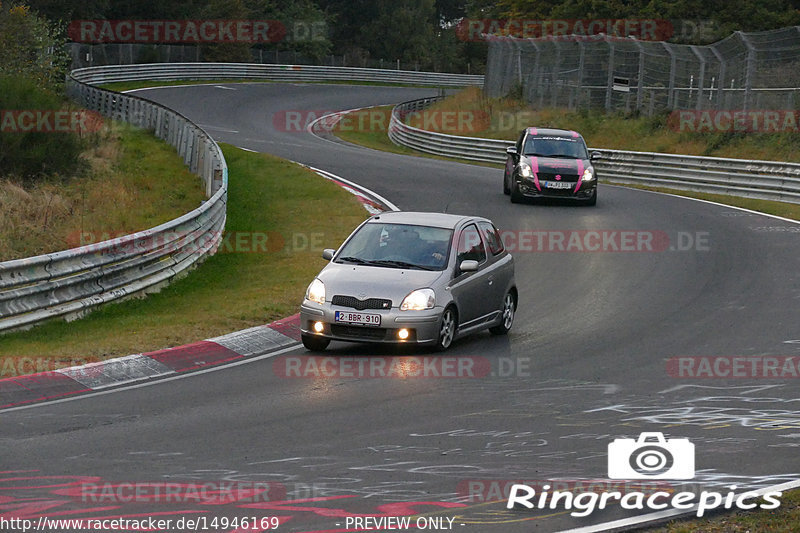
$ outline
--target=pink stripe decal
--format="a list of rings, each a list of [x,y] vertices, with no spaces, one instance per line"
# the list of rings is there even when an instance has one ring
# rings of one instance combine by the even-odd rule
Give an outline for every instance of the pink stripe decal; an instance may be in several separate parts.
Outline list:
[[[537,129],[538,128],[532,127],[530,129],[529,127],[529,131],[532,135],[536,135],[538,134]]]
[[[578,138],[579,136],[578,132],[572,131],[571,132],[573,138]]]
[[[541,187],[539,183],[538,174],[539,170],[538,159],[535,155],[531,159],[531,166],[534,178],[534,183],[537,189],[537,190],[541,191]]]
[[[573,193],[577,193],[580,188],[582,182],[582,178],[584,171],[584,165],[583,161],[579,159],[578,161],[577,159],[578,173],[578,180],[575,188],[573,192]]]

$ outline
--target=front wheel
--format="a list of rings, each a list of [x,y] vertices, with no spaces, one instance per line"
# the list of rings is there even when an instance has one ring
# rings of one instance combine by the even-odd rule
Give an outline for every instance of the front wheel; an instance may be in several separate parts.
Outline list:
[[[305,348],[311,351],[324,351],[330,343],[330,339],[323,337],[312,335],[301,334],[301,339],[303,344]]]
[[[524,198],[520,191],[516,181],[512,176],[512,180],[510,194],[510,199],[511,203],[521,203]]]
[[[489,328],[490,333],[497,335],[503,335],[508,333],[512,327],[515,315],[516,305],[516,301],[513,294],[510,292],[505,295],[503,302],[501,323],[499,325]]]
[[[511,191],[509,186],[508,183],[508,176],[507,171],[505,174],[504,172],[503,187],[503,192],[505,195],[509,195]]]
[[[457,328],[457,315],[453,307],[448,307],[445,310],[441,318],[439,333],[435,347],[436,351],[444,351],[448,349],[454,339]]]
[[[593,195],[590,199],[585,202],[585,205],[590,206],[595,206],[597,202],[597,191],[595,188],[595,191]]]

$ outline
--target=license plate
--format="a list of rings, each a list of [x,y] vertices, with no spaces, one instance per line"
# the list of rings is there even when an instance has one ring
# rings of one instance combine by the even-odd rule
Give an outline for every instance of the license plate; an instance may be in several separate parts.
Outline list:
[[[566,182],[548,181],[545,184],[545,188],[556,189],[568,189],[573,188],[574,184]]]
[[[373,326],[380,326],[381,322],[381,315],[377,314],[371,314],[351,312],[335,311],[335,322]]]

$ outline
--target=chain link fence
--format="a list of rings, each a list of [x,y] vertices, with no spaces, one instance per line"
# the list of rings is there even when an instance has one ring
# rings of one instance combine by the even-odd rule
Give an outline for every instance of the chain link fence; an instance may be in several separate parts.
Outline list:
[[[515,94],[536,107],[603,108],[609,111],[639,112],[650,115],[665,110],[707,110],[795,109],[800,95],[800,26],[770,31],[749,33],[738,32],[711,45],[697,46],[599,36],[572,38],[534,39],[488,36],[489,46],[485,83],[488,96],[497,97]]]

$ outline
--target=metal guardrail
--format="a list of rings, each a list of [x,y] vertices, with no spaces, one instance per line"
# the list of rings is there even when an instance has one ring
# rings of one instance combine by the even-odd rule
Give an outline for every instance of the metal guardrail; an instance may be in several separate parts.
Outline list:
[[[434,86],[483,86],[484,76],[384,69],[374,69],[350,67],[229,63],[172,63],[165,64],[118,65],[78,69],[72,72],[74,78],[86,83],[97,84],[125,81],[152,80],[221,79],[243,79],[285,81],[357,81],[395,83]]]
[[[791,163],[666,154],[660,153],[627,151],[593,148],[604,154],[604,158],[593,163],[601,179],[618,183],[648,185],[683,190],[795,203],[800,203],[800,164]],[[506,160],[505,148],[513,145],[513,141],[457,136],[427,131],[407,125],[403,119],[409,113],[422,110],[437,101],[439,97],[415,100],[398,105],[393,109],[388,136],[394,143],[435,155],[492,163],[504,164]]]
[[[192,212],[154,228],[108,241],[50,254],[0,263],[0,332],[28,327],[52,318],[77,318],[99,305],[143,292],[155,291],[216,251],[223,237],[226,215],[228,169],[220,148],[204,130],[180,114],[165,107],[131,95],[100,89],[91,85],[123,81],[154,80],[215,79],[225,78],[282,81],[374,81],[436,86],[457,86],[482,85],[483,76],[341,67],[241,64],[182,63],[172,64],[121,65],[77,69],[70,74],[67,84],[68,94],[85,107],[111,118],[153,131],[155,135],[174,146],[191,171],[203,179],[208,200]]]
[[[99,89],[70,76],[67,85],[68,94],[85,107],[117,120],[153,131],[155,135],[171,144],[183,158],[188,167],[204,181],[208,200],[191,212],[157,227],[115,239],[64,251],[0,263],[0,332],[22,328],[56,317],[73,318],[81,316],[98,305],[145,291],[154,291],[216,251],[223,236],[226,214],[228,169],[222,152],[213,139],[201,128],[180,114],[165,107],[136,97]]]

